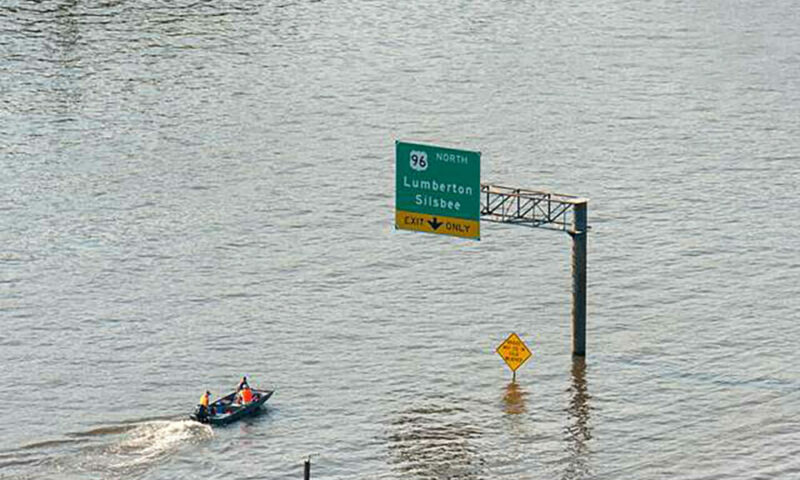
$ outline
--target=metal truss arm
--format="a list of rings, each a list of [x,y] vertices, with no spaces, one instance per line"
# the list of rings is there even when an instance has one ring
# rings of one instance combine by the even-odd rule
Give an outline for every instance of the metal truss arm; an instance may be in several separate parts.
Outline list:
[[[522,226],[537,227],[564,231],[574,234],[583,232],[575,230],[574,213],[575,205],[585,204],[587,199],[575,196],[488,184],[481,184],[481,219],[492,222],[517,224]]]

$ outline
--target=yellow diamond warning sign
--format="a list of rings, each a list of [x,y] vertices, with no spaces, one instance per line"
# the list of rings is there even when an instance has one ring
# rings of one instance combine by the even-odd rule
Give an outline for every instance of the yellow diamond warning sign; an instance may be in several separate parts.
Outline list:
[[[532,355],[531,352],[525,344],[515,333],[511,333],[507,339],[497,347],[496,352],[503,358],[506,363],[514,372]]]

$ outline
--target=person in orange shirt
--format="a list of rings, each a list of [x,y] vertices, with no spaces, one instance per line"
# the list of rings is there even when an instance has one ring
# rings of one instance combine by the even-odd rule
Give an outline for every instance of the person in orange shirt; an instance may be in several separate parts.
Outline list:
[[[243,388],[239,392],[239,400],[242,405],[245,405],[249,403],[253,400],[253,393],[249,386],[250,385],[245,384]]]

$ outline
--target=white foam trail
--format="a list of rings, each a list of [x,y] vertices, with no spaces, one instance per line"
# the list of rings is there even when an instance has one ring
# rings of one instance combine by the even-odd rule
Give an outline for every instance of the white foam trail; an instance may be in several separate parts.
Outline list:
[[[179,421],[157,421],[145,423],[131,430],[123,440],[109,449],[109,453],[122,457],[122,461],[109,466],[115,469],[122,469],[154,462],[177,451],[181,446],[206,440],[213,437],[213,431],[210,426],[187,420]]]

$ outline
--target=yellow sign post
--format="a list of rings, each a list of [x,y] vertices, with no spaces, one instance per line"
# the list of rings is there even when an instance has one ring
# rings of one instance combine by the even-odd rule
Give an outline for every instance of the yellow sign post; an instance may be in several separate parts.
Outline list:
[[[512,369],[513,375],[513,381],[515,381],[516,370],[531,357],[532,353],[525,344],[515,333],[511,333],[508,338],[497,347],[496,351],[504,360],[508,366]]]

